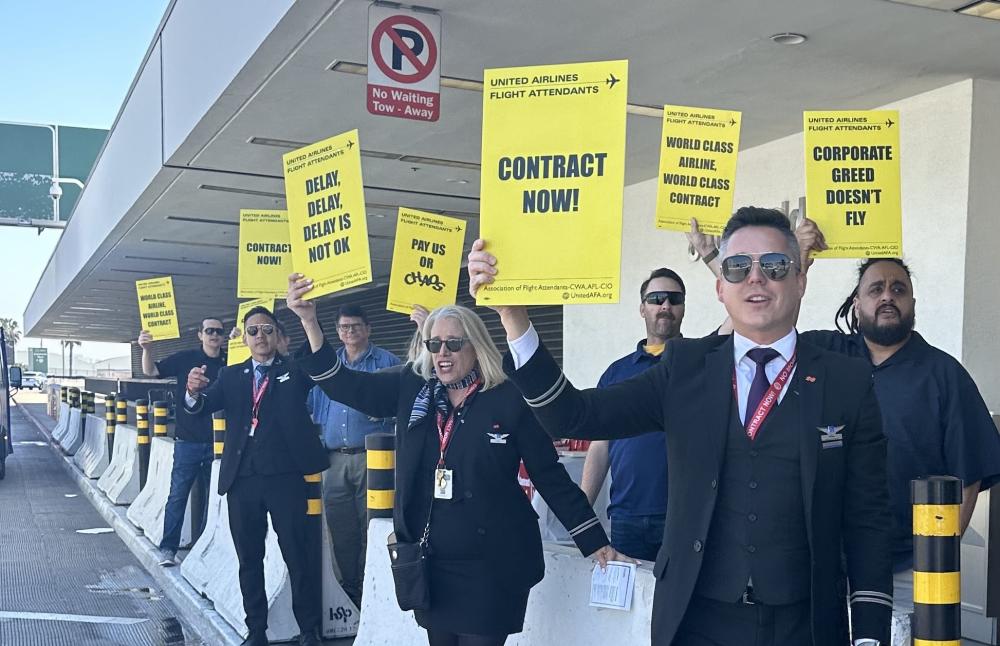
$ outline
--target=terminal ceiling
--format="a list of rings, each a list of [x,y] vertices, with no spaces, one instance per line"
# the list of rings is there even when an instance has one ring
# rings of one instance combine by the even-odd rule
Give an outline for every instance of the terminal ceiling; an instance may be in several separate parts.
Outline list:
[[[160,275],[173,275],[182,329],[193,329],[208,312],[230,317],[238,305],[235,293],[239,209],[284,207],[281,155],[295,143],[311,142],[354,128],[359,128],[375,285],[385,284],[389,273],[396,209],[401,205],[454,215],[470,222],[469,244],[478,230],[481,93],[474,89],[442,88],[441,121],[428,123],[368,115],[365,106],[365,75],[347,72],[366,62],[367,1],[299,0],[287,13],[175,152],[143,195],[141,216],[115,228],[84,269],[29,328],[29,335],[120,342],[134,339],[139,326],[133,281]],[[629,103],[657,107],[665,103],[743,110],[742,146],[746,148],[800,131],[802,109],[866,109],[967,78],[1000,79],[1000,22],[874,0],[655,0],[626,2],[507,0],[502,1],[426,0],[442,14],[442,76],[479,82],[484,68],[609,59],[629,59]],[[658,117],[629,114],[626,184],[655,177],[661,123]],[[768,36],[785,31],[803,33],[809,40],[798,46],[775,45]],[[60,244],[74,244],[71,225]],[[163,48],[184,45],[164,39]]]

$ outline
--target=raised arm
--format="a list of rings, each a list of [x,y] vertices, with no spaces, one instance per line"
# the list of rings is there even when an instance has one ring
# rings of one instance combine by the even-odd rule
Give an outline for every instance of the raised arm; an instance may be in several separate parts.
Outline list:
[[[144,375],[150,377],[158,377],[159,373],[151,352],[151,346],[153,338],[150,332],[146,330],[142,330],[139,335],[137,341],[142,350],[142,370]]]
[[[304,295],[313,288],[312,280],[296,273],[289,276],[287,300],[287,305],[299,318],[308,339],[309,353],[297,358],[298,365],[331,399],[376,418],[394,417],[399,396],[402,373],[406,366],[398,366],[373,373],[352,370],[343,365],[333,348],[327,343],[316,315],[314,301],[304,299]]]

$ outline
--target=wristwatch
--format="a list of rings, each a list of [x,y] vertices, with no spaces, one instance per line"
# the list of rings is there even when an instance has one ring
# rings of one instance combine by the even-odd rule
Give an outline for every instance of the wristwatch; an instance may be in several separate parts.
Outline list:
[[[881,646],[881,641],[874,639],[857,639],[859,640],[854,640],[853,645],[856,646]]]
[[[710,263],[713,260],[720,254],[718,248],[714,248],[712,252],[702,257],[703,262],[706,264]]]

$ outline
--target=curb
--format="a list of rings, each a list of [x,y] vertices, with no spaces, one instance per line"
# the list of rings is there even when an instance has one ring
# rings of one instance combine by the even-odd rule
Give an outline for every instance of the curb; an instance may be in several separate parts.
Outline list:
[[[175,604],[199,637],[208,644],[223,646],[239,646],[243,639],[214,608],[213,604],[195,591],[182,576],[179,567],[166,568],[159,566],[155,547],[126,518],[126,506],[115,506],[97,488],[95,484],[77,469],[70,456],[66,456],[56,444],[48,430],[23,404],[20,409],[26,419],[40,432],[61,460],[66,471],[74,480],[82,492],[168,597]]]

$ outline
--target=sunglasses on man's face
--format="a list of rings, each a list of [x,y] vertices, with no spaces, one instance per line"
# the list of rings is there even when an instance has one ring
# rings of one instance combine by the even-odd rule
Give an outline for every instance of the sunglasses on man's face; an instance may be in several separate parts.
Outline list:
[[[656,291],[649,292],[644,296],[643,301],[647,304],[659,306],[668,301],[670,305],[681,305],[685,303],[685,293],[677,291]]]
[[[213,335],[220,335],[218,336],[224,335],[224,328],[209,327],[211,328],[205,328],[203,331],[204,334]]]
[[[433,354],[440,352],[442,345],[452,352],[459,352],[468,340],[467,338],[451,338],[443,340],[438,338],[431,338],[423,342],[428,351]]]
[[[245,330],[247,335],[251,337],[257,336],[258,332],[262,332],[264,335],[269,336],[273,334],[275,329],[273,325],[269,324],[264,324],[260,325],[248,325]]]
[[[760,254],[756,259],[748,254],[739,254],[727,257],[721,262],[721,272],[726,281],[733,283],[740,283],[748,277],[752,270],[753,264],[758,264],[762,273],[770,281],[780,281],[786,278],[795,263],[790,257],[783,253],[775,252]]]

